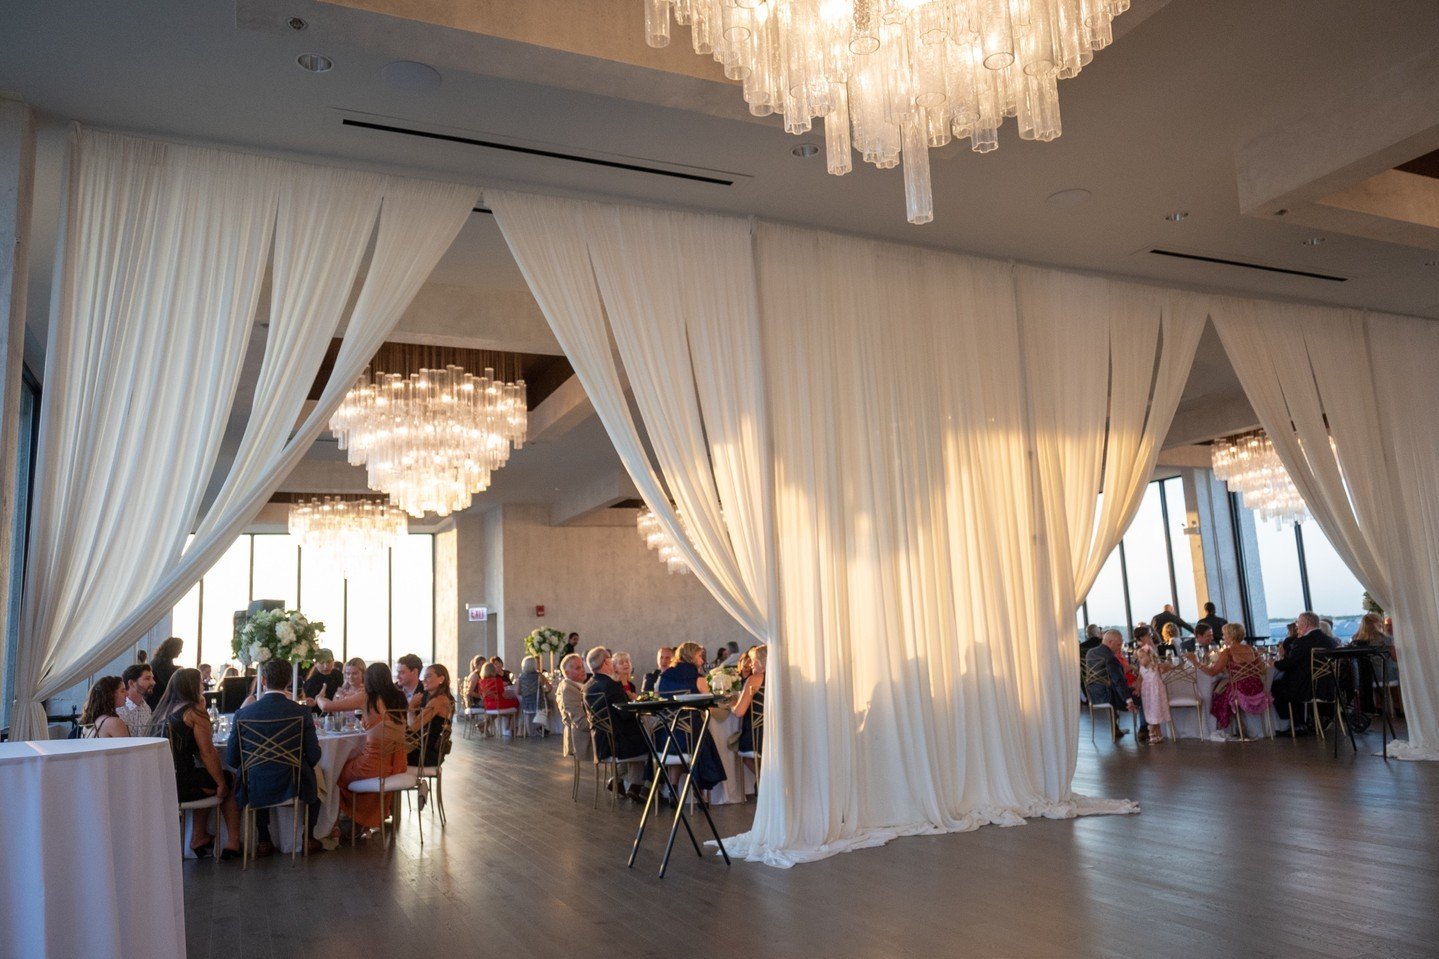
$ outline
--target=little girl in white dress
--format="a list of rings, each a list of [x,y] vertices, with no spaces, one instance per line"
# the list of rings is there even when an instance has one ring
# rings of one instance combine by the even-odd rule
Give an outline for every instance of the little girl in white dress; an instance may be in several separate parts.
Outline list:
[[[1162,725],[1171,721],[1169,702],[1163,674],[1174,667],[1161,661],[1156,650],[1146,645],[1140,647],[1137,653],[1140,677],[1141,695],[1145,720],[1149,727],[1149,743],[1158,743],[1163,741]]]

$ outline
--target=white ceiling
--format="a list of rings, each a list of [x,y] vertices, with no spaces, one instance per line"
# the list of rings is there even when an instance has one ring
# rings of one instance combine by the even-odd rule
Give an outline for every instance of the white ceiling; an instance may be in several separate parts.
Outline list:
[[[1075,79],[1060,83],[1065,135],[1050,144],[1020,142],[1007,123],[997,152],[983,157],[956,148],[933,160],[936,221],[921,228],[904,222],[901,176],[856,163],[855,174],[827,177],[822,158],[799,160],[778,123],[668,107],[586,92],[583,71],[564,77],[562,90],[541,56],[527,77],[524,45],[487,40],[485,50],[505,52],[505,79],[484,75],[495,59],[478,56],[461,71],[472,38],[457,31],[363,14],[314,0],[240,0],[239,6],[215,0],[10,0],[0,7],[0,86],[55,118],[498,186],[516,185],[763,216],[938,247],[1175,283],[1439,317],[1439,272],[1432,251],[1337,234],[1315,248],[1300,243],[1314,231],[1279,220],[1244,217],[1238,208],[1234,157],[1239,148],[1294,117],[1352,100],[1372,71],[1439,51],[1439,11],[1434,0],[1171,0],[1135,0],[1134,26]],[[363,114],[418,127],[578,153],[626,157],[739,173],[735,186],[719,186],[346,127],[340,119]],[[525,285],[490,217],[477,213],[432,278],[435,284],[517,292]],[[524,488],[561,473],[585,474],[615,466],[613,452],[576,430],[574,459],[540,447],[517,454],[495,485]],[[444,74],[440,89],[422,94],[393,90],[380,81],[379,70],[395,58],[435,62]],[[1157,246],[1352,278],[1343,284],[1153,256]],[[1185,404],[1233,390],[1232,370],[1207,336]],[[313,50],[334,59],[333,71],[315,76],[297,67],[295,56]],[[1068,209],[1052,208],[1045,197],[1073,187],[1090,191],[1090,201]],[[292,14],[309,22],[301,33],[283,25]],[[1174,209],[1190,213],[1178,224],[1163,219]]]

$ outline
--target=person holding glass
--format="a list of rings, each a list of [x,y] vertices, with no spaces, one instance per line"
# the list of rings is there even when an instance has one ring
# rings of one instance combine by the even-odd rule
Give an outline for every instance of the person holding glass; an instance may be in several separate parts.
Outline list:
[[[1240,623],[1227,623],[1222,630],[1222,646],[1213,664],[1202,663],[1194,653],[1185,654],[1188,660],[1211,677],[1227,673],[1231,675],[1231,679],[1223,689],[1216,689],[1211,701],[1211,712],[1219,730],[1227,729],[1233,720],[1237,709],[1241,709],[1253,715],[1263,715],[1272,705],[1272,697],[1264,685],[1262,676],[1253,671],[1248,671],[1236,682],[1232,677],[1239,667],[1262,662],[1261,656],[1255,648],[1245,643],[1245,627]]]

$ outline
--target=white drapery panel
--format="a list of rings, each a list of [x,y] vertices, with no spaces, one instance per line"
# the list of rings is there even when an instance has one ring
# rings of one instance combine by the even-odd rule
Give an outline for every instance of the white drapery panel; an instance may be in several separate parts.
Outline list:
[[[1394,618],[1409,740],[1391,747],[1391,756],[1439,760],[1439,601],[1439,418],[1439,394],[1431,367],[1439,348],[1439,325],[1430,321],[1345,310],[1225,298],[1216,302],[1211,315],[1226,350],[1266,432],[1313,515],[1341,558]]]
[[[555,198],[487,191],[485,196],[534,294],[639,491],[718,602],[761,642],[769,642],[772,578],[769,554],[767,447],[762,389],[757,365],[740,371],[733,364],[757,363],[758,336],[747,222],[666,211],[629,210]],[[623,384],[628,377],[658,463],[651,462],[630,411]]]
[[[153,624],[214,562],[305,452],[457,232],[479,195],[474,188],[330,170],[257,157],[80,130],[73,150],[63,267],[51,325],[32,529],[17,677],[16,739],[45,735],[43,700],[111,659]],[[244,440],[217,497],[202,518],[197,515],[229,414],[272,238],[275,244],[270,336]],[[317,406],[297,430],[297,421],[373,235],[374,249],[333,373]],[[183,543],[192,528],[198,533],[187,551]]]
[[[732,841],[737,854],[784,866],[908,835],[1020,823],[1025,816],[1131,811],[1133,804],[1090,801],[1069,792],[1078,723],[1071,636],[1076,574],[1056,567],[1043,542],[1070,535],[1051,521],[1035,472],[1026,350],[1018,333],[1014,272],[1005,264],[761,225],[746,264],[738,221],[524,196],[486,194],[512,249],[645,498],[663,515],[671,494],[685,514],[710,589],[732,611],[744,605],[722,583],[728,576],[775,613],[768,685],[766,776],[751,832]],[[1198,336],[1187,332],[1150,349],[1131,457],[1137,471],[1154,453],[1146,431],[1163,434],[1173,403],[1151,390],[1157,364]],[[623,396],[617,352],[656,454],[651,464]],[[765,556],[765,541],[776,542],[773,585],[766,592],[756,564],[740,556]],[[1087,428],[1102,448],[1107,402],[1100,402]],[[750,320],[752,273],[758,274],[759,324]],[[1155,341],[1166,318],[1157,310],[1147,319]],[[763,415],[744,426],[749,410],[768,410],[768,446]],[[771,503],[768,530],[754,496]]]

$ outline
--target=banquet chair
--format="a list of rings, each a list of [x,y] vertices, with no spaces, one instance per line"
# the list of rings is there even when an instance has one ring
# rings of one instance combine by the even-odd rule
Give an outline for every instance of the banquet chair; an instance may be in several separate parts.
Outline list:
[[[510,745],[514,742],[517,736],[516,728],[519,709],[514,707],[505,709],[484,709],[484,714],[487,726],[486,737],[493,736],[495,725],[499,726],[501,738],[505,738],[506,719],[508,722],[508,738]]]
[[[466,726],[466,738],[469,739],[472,733],[486,721],[485,712],[482,702],[472,702],[467,691],[462,698],[462,712]]]
[[[581,769],[581,762],[578,745],[585,730],[583,725],[577,720],[572,718],[564,718],[564,744],[568,749],[572,764],[572,801],[577,803],[580,783]]]
[[[1095,744],[1095,720],[1094,715],[1096,710],[1108,711],[1112,737],[1118,734],[1118,723],[1115,708],[1109,700],[1109,690],[1112,685],[1107,672],[1103,669],[1084,665],[1083,670],[1083,681],[1087,691],[1100,686],[1105,690],[1103,701],[1097,702],[1095,696],[1089,694],[1087,705],[1091,722],[1091,741]],[[1135,715],[1130,713],[1131,723],[1137,738],[1137,722]]]
[[[1266,675],[1267,665],[1262,659],[1257,659],[1252,662],[1232,665],[1229,669],[1229,686],[1233,687],[1242,680],[1256,678],[1262,683]],[[1233,706],[1233,713],[1240,741],[1252,741],[1246,731],[1243,718],[1245,711],[1236,696]],[[1274,738],[1273,711],[1271,707],[1267,707],[1260,715],[1261,729],[1265,738]],[[1224,694],[1228,695],[1227,687]]]
[[[679,784],[670,780],[668,774],[671,769],[682,773],[683,767],[688,766],[692,767],[696,759],[695,735],[702,725],[701,716],[692,710],[680,710],[674,721],[673,729],[674,737],[667,743],[659,738],[660,730],[666,730],[666,737],[671,728],[668,722],[660,722],[650,730],[656,756],[661,759],[663,769],[657,770],[656,775],[661,776],[670,796],[677,804],[680,800]],[[693,813],[697,790],[692,789],[689,794],[690,811]],[[676,749],[676,739],[685,744],[687,749],[682,752]]]
[[[1196,716],[1196,733],[1202,739],[1204,734],[1203,706],[1198,696],[1196,671],[1182,665],[1163,674],[1163,680],[1171,712],[1175,709],[1193,708]],[[1172,719],[1167,723],[1172,741],[1178,742],[1177,723]]]
[[[401,737],[381,737],[380,768],[387,768],[397,752],[407,755],[416,751],[423,757],[426,737],[425,729],[412,729],[409,724],[409,709],[387,710],[386,723],[394,724],[404,731]],[[407,763],[404,771],[351,782],[348,788],[351,793],[377,794],[381,801],[380,830],[382,843],[385,838],[384,796],[418,790],[418,776]],[[394,820],[391,829],[392,837],[398,822],[398,804],[392,802],[390,807]],[[423,841],[422,818],[417,815],[415,819],[421,845]],[[351,846],[355,843],[356,827],[352,817],[351,824]]]
[[[242,811],[242,870],[254,859],[258,841],[256,814],[260,809],[290,808],[292,812],[292,863],[301,851],[308,857],[308,842],[301,842],[301,823],[307,823],[306,806],[300,797],[300,785],[305,716],[268,720],[235,720],[240,752],[240,775],[248,794],[254,795],[249,782],[253,772],[267,766],[279,769],[288,777],[289,798],[275,803],[260,805],[247,804]]]
[[[602,770],[608,770],[611,780],[619,777],[619,764],[647,760],[648,754],[628,757],[617,756],[612,717],[608,707],[601,713],[594,713],[587,699],[584,702],[584,710],[590,727],[591,757],[595,772],[594,809],[598,807],[598,798],[602,774]],[[608,744],[609,759],[600,759],[598,746],[601,741]],[[612,789],[610,793],[610,809],[615,807],[617,799],[616,791]]]
[[[434,802],[432,808],[438,810],[441,826],[447,823],[443,800],[442,785],[442,768],[445,756],[449,752],[452,732],[452,723],[447,722],[443,725],[437,747],[429,750],[428,735],[424,737],[420,758],[424,759],[426,749],[435,760],[434,765],[408,765],[407,772],[415,774],[418,780],[427,781],[431,784],[431,791]]]
[[[178,812],[183,843],[186,815],[193,815],[197,812],[209,817],[210,811],[222,805],[223,800],[217,795],[178,803]],[[175,754],[176,745],[171,725],[162,721],[141,727],[135,735],[164,738],[170,743],[172,761]],[[222,842],[214,841],[213,857],[216,861],[220,861]],[[216,829],[213,834],[218,841],[223,823],[223,818],[217,816]]]
[[[762,742],[764,715],[762,703],[752,702],[750,708],[752,715],[752,744],[757,748],[750,750],[737,750],[737,754],[741,760],[748,760],[753,762],[756,788],[756,795],[758,795],[758,788],[762,770]],[[742,782],[741,791],[745,790]]]
[[[1305,709],[1312,709],[1316,736],[1322,742],[1326,739],[1319,707],[1323,703],[1331,706],[1339,730],[1347,732],[1339,697],[1340,661],[1317,655],[1320,650],[1310,650],[1310,663],[1311,693],[1309,699],[1300,704],[1301,715]],[[1295,739],[1295,728],[1294,705],[1290,702],[1288,709],[1291,739]]]

